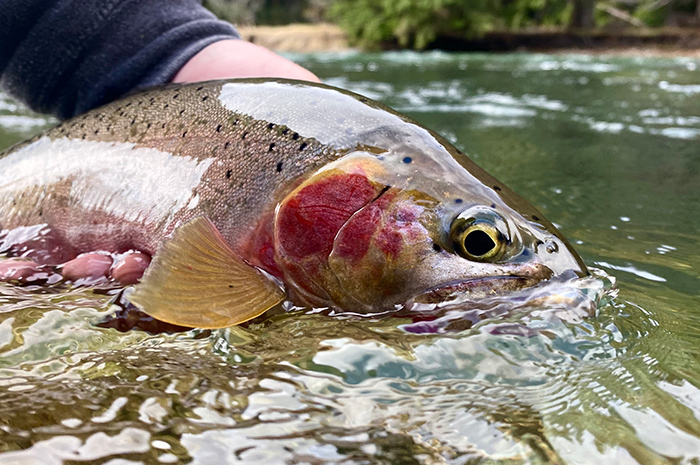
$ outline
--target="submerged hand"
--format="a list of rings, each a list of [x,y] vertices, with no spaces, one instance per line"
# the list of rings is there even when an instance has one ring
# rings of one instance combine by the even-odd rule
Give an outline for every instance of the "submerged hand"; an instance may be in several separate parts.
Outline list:
[[[287,59],[265,48],[243,40],[222,40],[206,47],[187,62],[173,78],[173,82],[179,83],[203,81],[230,78],[263,77],[274,77],[294,79],[316,82],[320,82],[319,78],[309,71]]]

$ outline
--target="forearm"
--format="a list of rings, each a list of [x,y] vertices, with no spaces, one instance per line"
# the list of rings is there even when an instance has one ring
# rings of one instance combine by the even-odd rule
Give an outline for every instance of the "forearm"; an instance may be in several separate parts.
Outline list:
[[[320,82],[317,76],[306,69],[286,59],[263,47],[241,40],[224,40],[209,45],[187,62],[173,78],[173,82],[190,82],[230,78],[263,77],[276,77]]]

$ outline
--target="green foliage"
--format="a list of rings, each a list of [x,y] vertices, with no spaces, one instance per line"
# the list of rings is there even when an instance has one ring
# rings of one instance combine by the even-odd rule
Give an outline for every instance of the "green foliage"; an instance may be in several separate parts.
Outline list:
[[[363,46],[375,47],[383,42],[396,41],[400,47],[423,49],[439,36],[449,35],[470,38],[478,37],[493,29],[516,29],[531,26],[561,26],[566,25],[571,14],[571,2],[567,0],[335,0],[330,9],[329,16],[348,32],[351,39]]]
[[[647,25],[653,27],[657,27],[663,25],[668,15],[672,10],[671,6],[671,2],[655,0],[641,0],[638,6],[634,12],[634,16],[639,19]]]
[[[438,37],[476,38],[492,30],[520,30],[530,28],[560,28],[573,27],[578,30],[588,28],[593,21],[595,27],[608,29],[644,26],[651,27],[662,26],[674,15],[684,17],[686,22],[700,21],[700,0],[204,0],[204,5],[220,17],[240,25],[273,25],[299,22],[332,20],[344,28],[355,43],[366,48],[376,48],[385,43],[394,43],[403,48],[425,49]]]
[[[511,29],[517,29],[532,26],[559,26],[566,25],[571,15],[572,9],[572,2],[568,0],[513,0],[503,2],[501,12],[505,26]]]
[[[352,39],[364,46],[375,46],[381,42],[395,40],[403,47],[423,49],[439,35],[456,33],[464,37],[478,36],[494,28],[497,18],[493,11],[496,2],[489,0],[336,0],[330,8],[330,17],[338,22],[349,34]]]
[[[598,28],[655,27],[664,25],[671,14],[683,13],[687,18],[700,18],[700,0],[334,0],[329,11],[329,18],[336,22],[348,32],[350,39],[359,45],[368,48],[375,48],[386,42],[397,43],[400,47],[422,49],[440,36],[454,36],[464,38],[478,37],[492,30],[520,30],[533,27],[586,28],[592,26]]]

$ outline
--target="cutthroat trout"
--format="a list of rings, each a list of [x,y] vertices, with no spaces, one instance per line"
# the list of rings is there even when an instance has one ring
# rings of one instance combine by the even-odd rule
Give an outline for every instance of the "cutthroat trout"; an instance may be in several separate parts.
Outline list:
[[[566,240],[538,211],[436,134],[388,108],[359,95],[323,85],[285,80],[252,80],[248,79],[179,85],[150,90],[107,105],[66,122],[0,155],[0,253],[31,258],[39,265],[59,265],[85,253],[99,251],[110,264],[114,255],[134,251],[152,259],[130,299],[139,309],[162,321],[191,327],[218,328],[245,322],[288,298],[300,304],[363,313],[394,311],[414,302],[434,302],[460,295],[474,296],[506,293],[536,285],[542,281],[586,275],[587,269]]]

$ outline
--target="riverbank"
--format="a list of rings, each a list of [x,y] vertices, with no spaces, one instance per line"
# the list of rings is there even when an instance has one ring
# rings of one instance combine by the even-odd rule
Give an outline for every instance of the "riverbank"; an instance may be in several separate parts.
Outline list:
[[[294,52],[301,53],[342,51],[351,49],[347,35],[340,27],[327,23],[318,24],[295,24],[283,26],[238,26],[242,38],[270,49],[281,52]]]
[[[665,28],[649,30],[631,30],[615,33],[604,31],[577,33],[565,31],[547,31],[495,32],[487,34],[482,38],[468,40],[457,37],[440,37],[430,48],[452,51],[497,52],[510,52],[515,51],[553,53],[640,56],[683,56],[700,57],[700,29]],[[337,26],[332,24],[295,24],[283,26],[238,27],[243,38],[276,51],[305,53],[342,51],[351,49],[347,34]],[[387,44],[387,48],[392,48],[392,44]]]

